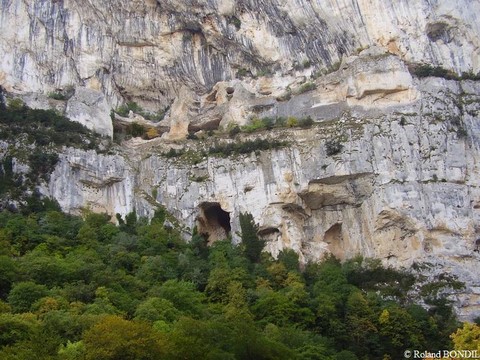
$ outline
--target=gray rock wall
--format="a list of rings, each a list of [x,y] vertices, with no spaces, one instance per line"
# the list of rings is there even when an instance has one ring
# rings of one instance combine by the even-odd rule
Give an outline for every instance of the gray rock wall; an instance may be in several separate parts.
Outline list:
[[[126,100],[135,100],[150,110],[157,111],[174,102],[182,85],[199,94],[207,92],[218,82],[232,79],[239,73],[259,75],[269,72],[281,78],[288,75],[305,74],[330,68],[347,56],[372,46],[377,46],[407,61],[433,63],[458,72],[480,69],[479,22],[480,4],[476,1],[392,1],[261,0],[223,1],[119,1],[64,0],[60,1],[42,0],[11,0],[0,2],[0,54],[0,84],[9,91],[20,93],[38,92],[46,93],[71,86],[102,92],[108,105],[101,104],[91,115],[84,111],[76,119],[101,133],[112,134],[108,123],[108,107],[114,108]]]
[[[243,141],[257,137],[289,140],[289,145],[279,149],[224,158],[211,156],[202,159],[198,154],[216,141],[232,141],[225,135],[194,141],[172,142],[161,139],[131,142],[116,156],[106,156],[75,150],[66,151],[51,177],[49,191],[68,212],[88,206],[96,211],[125,214],[135,209],[142,215],[151,216],[156,206],[163,205],[180,220],[187,238],[195,224],[211,234],[225,234],[226,230],[219,227],[218,214],[211,215],[210,222],[204,210],[214,205],[230,214],[229,229],[234,241],[239,240],[236,234],[239,230],[238,216],[240,212],[251,212],[260,227],[259,234],[267,240],[267,250],[276,255],[285,248],[291,248],[299,253],[302,261],[317,260],[330,252],[343,260],[359,254],[382,259],[385,264],[396,266],[410,266],[415,263],[428,263],[434,273],[449,272],[468,284],[466,291],[455,298],[463,317],[473,316],[476,312],[478,281],[476,265],[479,259],[476,241],[479,237],[479,136],[480,84],[472,81],[457,81],[434,78],[417,79],[384,72],[392,81],[382,90],[384,82],[377,72],[372,78],[379,87],[363,81],[357,88],[371,89],[361,96],[340,97],[348,93],[343,84],[350,84],[348,71],[339,71],[335,81],[336,87],[318,88],[308,93],[310,107],[297,110],[311,111],[317,120],[313,127],[306,129],[278,129],[240,136],[233,141]],[[317,99],[327,98],[332,101],[332,91],[339,96],[343,107],[340,117],[323,121],[324,106],[315,106]],[[168,159],[163,155],[170,147],[187,149],[188,156]],[[326,143],[337,141],[342,147],[338,153],[331,154]],[[395,76],[403,87],[394,86]]]

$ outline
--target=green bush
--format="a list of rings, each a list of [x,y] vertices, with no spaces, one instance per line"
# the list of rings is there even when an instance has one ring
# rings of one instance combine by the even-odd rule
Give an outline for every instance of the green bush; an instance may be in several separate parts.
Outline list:
[[[261,119],[257,118],[253,118],[255,119],[252,119],[249,125],[246,125],[241,128],[244,132],[251,133],[260,130],[264,129],[264,125]]]
[[[269,77],[273,75],[273,70],[267,67],[263,67],[256,71],[255,77],[262,77],[264,76]]]
[[[444,78],[450,80],[458,80],[458,76],[456,74],[449,70],[443,68],[439,66],[433,66],[429,64],[422,64],[424,65],[415,66],[413,74],[420,78],[432,76],[435,77],[439,77]]]
[[[128,125],[126,129],[126,133],[127,135],[131,135],[133,137],[141,137],[145,136],[146,132],[146,129],[141,125],[135,122],[132,122],[134,123]]]
[[[168,152],[163,154],[165,155],[164,156],[168,158],[172,158],[181,156],[185,153],[184,152],[183,150],[177,150],[173,148],[170,148]]]
[[[342,151],[343,147],[343,146],[339,140],[337,139],[331,139],[326,141],[325,146],[327,156],[330,156],[338,154]]]
[[[59,92],[52,92],[48,94],[48,97],[57,100],[67,100],[67,98],[63,93]]]
[[[8,110],[13,111],[19,111],[23,110],[24,107],[25,109],[25,105],[22,99],[18,98],[10,98],[12,99],[8,99]]]
[[[275,121],[273,118],[269,117],[266,117],[262,118],[253,118],[250,123],[249,125],[246,125],[241,128],[244,132],[251,133],[257,131],[267,129],[265,130],[270,130],[274,127]]]
[[[281,116],[276,118],[276,122],[275,123],[276,127],[286,127],[287,119],[286,117]]]
[[[241,68],[237,70],[236,77],[238,79],[243,79],[243,78],[248,76],[252,76],[252,75],[251,71],[245,68]]]
[[[311,116],[306,116],[308,117],[301,118],[298,123],[299,126],[303,128],[307,128],[311,127],[314,123],[313,118],[312,120]]]
[[[238,134],[242,131],[241,130],[239,126],[236,126],[232,127],[229,131],[229,137],[231,138],[235,138],[237,134]]]
[[[295,117],[291,116],[287,118],[286,122],[286,126],[289,127],[294,127],[298,126],[298,119]]]
[[[6,110],[0,112],[0,139],[5,140],[16,141],[21,134],[27,134],[29,142],[34,143],[38,146],[48,145],[67,146],[89,149],[96,148],[99,143],[100,136],[94,133],[78,122],[74,122],[61,115],[54,110],[31,109],[25,106],[21,100],[17,99],[13,99]]]
[[[169,108],[169,106],[165,107],[164,109],[154,113],[146,111],[140,106],[135,102],[131,101],[117,108],[114,112],[123,117],[127,117],[130,111],[136,114],[140,115],[146,119],[154,122],[158,122],[162,120]]]
[[[130,111],[135,112],[133,113],[138,113],[142,111],[141,107],[135,102],[131,102],[133,101],[129,102],[125,103],[127,104],[122,105],[114,111],[121,116],[126,117],[128,116]]]
[[[468,71],[470,72],[463,72],[461,76],[461,79],[464,80],[468,80],[479,81],[480,79],[480,72],[476,73],[478,74],[473,73],[473,71]]]
[[[472,71],[467,72],[463,72],[459,77],[455,72],[446,69],[440,66],[433,66],[429,64],[423,64],[419,65],[412,65],[413,70],[413,74],[420,78],[432,76],[433,77],[438,77],[443,78],[449,80],[467,80],[480,81],[480,71],[476,74]]]
[[[30,176],[32,177],[32,180],[39,177],[47,181],[48,181],[50,173],[53,171],[59,159],[58,153],[47,153],[41,150],[36,149],[29,157],[29,164],[31,168]]]
[[[56,91],[54,92],[50,92],[48,95],[48,97],[56,100],[67,100],[71,98],[74,94],[75,90],[73,86],[67,86],[65,89]]]
[[[312,90],[316,89],[316,84],[312,82],[306,82],[299,87],[297,91],[297,94],[301,94]]]
[[[197,135],[193,132],[190,132],[188,133],[186,138],[189,140],[197,140],[199,139]]]
[[[279,117],[275,118],[271,117],[255,118],[251,120],[250,124],[240,127],[233,128],[229,131],[230,137],[233,137],[241,131],[248,133],[252,133],[257,131],[266,130],[270,130],[274,128],[291,127],[298,127],[306,128],[311,127],[314,123],[313,119],[309,116],[300,118],[297,118],[293,116],[287,117]]]

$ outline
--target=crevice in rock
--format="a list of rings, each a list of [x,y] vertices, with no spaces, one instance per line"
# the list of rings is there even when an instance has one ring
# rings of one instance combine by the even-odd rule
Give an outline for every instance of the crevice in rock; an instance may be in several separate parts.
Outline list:
[[[259,229],[257,233],[258,237],[262,239],[266,243],[277,244],[282,235],[281,231],[276,227],[263,227]],[[278,254],[279,253],[273,252],[272,253],[273,256],[277,256]],[[275,249],[276,245],[274,245]]]
[[[278,228],[274,227],[266,227],[259,229],[257,234],[261,237],[267,237],[272,235],[273,234],[279,234],[280,232],[280,230]]]
[[[199,214],[197,217],[197,226],[199,234],[203,236],[207,241],[209,245],[213,244],[216,241],[225,239],[229,236],[231,231],[230,218],[230,214],[222,209],[219,203],[215,202],[204,202],[199,205]]]
[[[188,131],[191,132],[196,132],[201,130],[208,131],[212,130],[216,130],[218,129],[220,125],[221,119],[222,118],[218,117],[213,119],[212,120],[197,124],[189,124],[188,127]]]
[[[206,98],[206,101],[213,102],[214,102],[216,101],[217,91],[218,90],[214,90],[213,92],[209,94]]]

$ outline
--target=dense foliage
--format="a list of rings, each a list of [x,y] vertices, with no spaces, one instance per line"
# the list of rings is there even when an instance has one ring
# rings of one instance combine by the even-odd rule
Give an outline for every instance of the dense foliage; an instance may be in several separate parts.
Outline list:
[[[256,234],[256,227],[250,214],[242,214],[241,220],[243,245],[235,246],[225,239],[208,248],[202,237],[194,233],[190,242],[183,242],[175,229],[164,227],[165,212],[160,210],[150,222],[131,213],[125,218],[118,216],[119,226],[113,225],[105,215],[86,213],[83,218],[67,215],[53,209],[40,206],[24,214],[0,211],[0,359],[58,359],[331,359],[401,359],[406,348],[437,350],[451,347],[450,334],[456,330],[457,324],[448,304],[441,297],[429,311],[412,303],[406,295],[416,285],[413,275],[382,267],[378,262],[358,258],[342,264],[331,257],[320,264],[310,264],[300,272],[298,256],[292,251],[284,251],[276,261],[259,251],[263,244]],[[458,331],[454,342],[463,341],[465,331]]]
[[[61,147],[66,146],[80,148],[85,150],[92,149],[99,150],[100,146],[105,150],[109,147],[109,139],[103,138],[99,135],[94,133],[79,123],[71,121],[54,110],[30,109],[19,99],[9,99],[8,105],[3,96],[3,92],[0,86],[0,140],[2,144],[0,151],[0,209],[19,204],[24,204],[30,201],[37,201],[38,197],[35,193],[37,186],[43,181],[47,181],[59,159],[58,153]]]
[[[56,145],[57,146],[70,146],[85,149],[93,149],[97,148],[100,140],[100,136],[95,134],[79,123],[71,121],[67,118],[53,110],[32,109],[24,105],[22,101],[18,99],[14,99],[9,102],[8,108],[4,103],[0,103],[0,140],[11,141],[15,141],[24,136],[24,142],[38,146]]]

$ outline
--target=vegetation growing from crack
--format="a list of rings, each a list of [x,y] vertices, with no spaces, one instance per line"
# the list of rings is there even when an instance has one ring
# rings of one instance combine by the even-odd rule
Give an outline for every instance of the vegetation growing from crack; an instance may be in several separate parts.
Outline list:
[[[69,99],[74,95],[75,91],[74,87],[72,86],[68,86],[63,89],[59,89],[53,92],[48,93],[48,97],[52,99],[57,100],[65,101]]]
[[[316,85],[314,82],[307,82],[303,84],[296,90],[295,94],[300,94],[316,89],[317,86]]]
[[[296,127],[307,128],[311,127],[314,123],[313,119],[309,116],[299,118],[292,116],[288,117],[267,117],[259,118],[255,117],[251,119],[250,124],[242,126],[234,125],[229,126],[228,131],[229,136],[233,138],[237,135],[242,132],[247,133],[252,133],[265,130],[271,130],[277,128],[291,128]]]
[[[449,80],[467,80],[480,81],[480,73],[475,74],[473,71],[465,72],[459,75],[452,71],[444,68],[440,66],[435,66],[428,64],[420,64],[422,65],[414,64],[410,65],[411,71],[414,75],[420,78],[427,77],[438,77],[443,78]]]
[[[340,153],[343,149],[343,145],[338,137],[333,139],[330,139],[326,141],[325,145],[325,149],[327,156],[332,156]]]
[[[206,150],[199,149],[195,150],[187,149],[176,149],[172,148],[167,152],[162,155],[168,158],[179,158],[194,164],[198,164],[199,163],[209,156],[228,157],[243,154],[249,154],[253,152],[257,152],[276,149],[284,147],[290,144],[286,141],[282,141],[274,139],[256,139],[254,140],[248,140],[240,142],[216,142]]]

